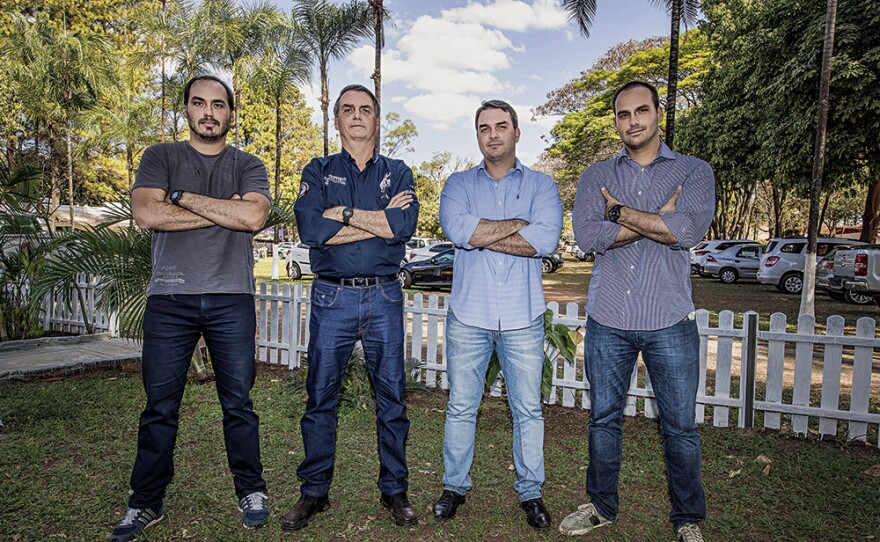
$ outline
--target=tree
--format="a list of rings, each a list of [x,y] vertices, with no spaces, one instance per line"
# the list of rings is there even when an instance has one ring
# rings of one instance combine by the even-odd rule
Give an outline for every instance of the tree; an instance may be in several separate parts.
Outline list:
[[[373,27],[372,32],[375,42],[375,68],[371,78],[374,82],[374,93],[381,108],[381,52],[385,45],[384,20],[389,17],[389,13],[383,4],[385,0],[368,0],[369,8],[369,13]],[[381,126],[376,130],[375,139],[375,148],[381,148],[381,138],[382,128]]]
[[[476,165],[471,161],[447,151],[435,152],[430,160],[423,162],[414,170],[416,189],[420,207],[418,229],[419,234],[440,239],[444,238],[439,218],[440,196],[446,180],[452,173],[469,169]]]
[[[396,156],[398,152],[414,152],[414,148],[411,145],[413,140],[419,135],[415,125],[410,118],[402,121],[399,113],[393,112],[388,112],[385,116],[385,122],[383,125],[386,137],[381,147],[383,154],[388,157],[392,157]]]
[[[682,21],[687,25],[696,22],[700,7],[700,0],[650,0],[656,5],[666,8],[670,12],[671,27],[666,99],[666,118],[665,141],[671,148],[673,144],[677,98],[679,47],[679,32]],[[581,32],[585,37],[589,37],[589,31],[596,13],[597,0],[562,0],[563,8],[569,13],[570,20],[576,22]]]
[[[338,7],[327,0],[295,0],[292,10],[292,18],[296,21],[298,34],[302,40],[303,45],[310,53],[318,68],[321,81],[321,106],[323,117],[324,139],[324,156],[329,155],[329,61],[341,58],[351,51],[360,40],[370,35],[369,18],[366,13],[367,7],[362,0],[353,0]]]

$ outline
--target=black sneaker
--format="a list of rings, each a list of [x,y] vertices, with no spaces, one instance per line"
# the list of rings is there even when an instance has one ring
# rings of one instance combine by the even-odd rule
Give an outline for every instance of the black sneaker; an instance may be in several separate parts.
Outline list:
[[[164,516],[164,505],[160,505],[159,510],[149,509],[140,509],[128,508],[126,515],[121,521],[113,530],[109,539],[110,542],[126,542],[134,540],[137,537],[147,528],[160,521]]]
[[[268,498],[266,494],[262,492],[254,492],[240,499],[239,504],[239,509],[242,513],[242,523],[245,528],[250,529],[261,528],[267,524],[269,513],[267,502]]]

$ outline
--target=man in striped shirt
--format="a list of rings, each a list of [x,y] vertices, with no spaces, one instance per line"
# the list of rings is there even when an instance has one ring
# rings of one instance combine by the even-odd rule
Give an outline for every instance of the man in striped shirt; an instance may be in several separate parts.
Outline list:
[[[447,237],[456,245],[452,292],[449,298],[445,342],[450,392],[445,423],[443,494],[433,508],[436,520],[451,519],[473,485],[469,474],[474,452],[476,417],[483,393],[487,367],[493,352],[497,352],[505,380],[508,400],[513,416],[513,460],[519,478],[514,486],[529,525],[536,529],[548,528],[552,520],[541,499],[544,479],[543,438],[544,428],[541,404],[545,305],[542,286],[541,256],[555,251],[561,232],[561,202],[558,188],[550,177],[523,166],[514,153],[520,134],[515,109],[501,100],[486,101],[477,110],[475,122],[479,147],[484,158],[480,166],[451,175],[446,182],[441,195],[440,222]]]
[[[701,447],[694,414],[699,376],[699,334],[694,320],[688,249],[704,238],[715,210],[714,174],[707,162],[674,152],[660,140],[659,125],[662,114],[656,89],[643,82],[631,82],[620,89],[613,98],[614,126],[625,147],[612,159],[591,165],[580,177],[573,214],[573,228],[579,247],[598,253],[588,291],[585,369],[590,385],[591,411],[588,434],[589,456],[585,487],[591,501],[564,519],[559,530],[568,535],[581,535],[615,520],[618,509],[618,478],[622,453],[622,419],[632,372],[639,354],[644,360],[657,401],[663,433],[669,493],[672,506],[670,520],[680,542],[703,541],[698,525],[705,516],[706,507],[701,475]]]

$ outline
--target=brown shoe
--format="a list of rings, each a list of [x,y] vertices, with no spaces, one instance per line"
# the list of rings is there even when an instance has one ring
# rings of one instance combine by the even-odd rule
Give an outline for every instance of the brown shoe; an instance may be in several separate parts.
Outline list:
[[[327,510],[330,506],[330,502],[327,495],[320,497],[314,497],[302,494],[297,503],[282,519],[281,526],[283,531],[295,531],[306,527],[314,514]]]
[[[390,510],[393,518],[396,525],[401,526],[411,526],[417,524],[417,517],[415,512],[408,499],[406,492],[402,492],[394,495],[390,495],[382,493],[380,499],[384,507]]]

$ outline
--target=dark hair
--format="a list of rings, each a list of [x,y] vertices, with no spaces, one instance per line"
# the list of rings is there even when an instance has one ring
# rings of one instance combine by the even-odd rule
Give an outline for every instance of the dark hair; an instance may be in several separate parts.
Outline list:
[[[338,116],[340,105],[340,99],[347,91],[356,91],[366,93],[372,100],[377,118],[379,117],[379,109],[380,111],[379,103],[373,92],[363,85],[357,84],[351,84],[344,87],[340,92],[334,104],[333,111],[334,117]]]
[[[638,87],[642,87],[648,89],[651,93],[655,109],[659,109],[659,97],[657,89],[651,84],[641,81],[634,80],[627,83],[614,94],[612,101],[612,106],[615,116],[617,111],[616,106],[616,101],[619,95],[625,91]]]
[[[475,116],[475,128],[479,127],[478,123],[480,114],[487,109],[499,109],[506,112],[511,116],[513,128],[518,129],[518,118],[516,112],[510,104],[501,100],[488,100],[482,102],[481,106],[477,109]]]
[[[222,85],[226,91],[228,104],[230,111],[235,111],[235,106],[234,93],[227,83],[215,76],[211,75],[201,75],[203,76],[198,76],[191,79],[187,82],[184,88],[184,105],[188,104],[190,94],[190,90],[193,84],[201,80],[208,80],[216,82]]]

